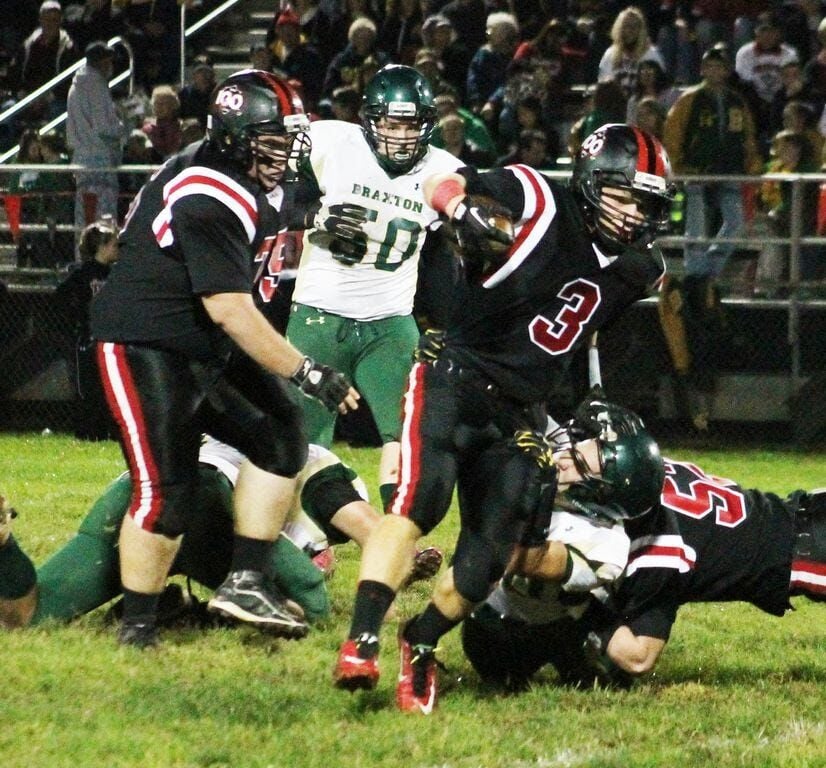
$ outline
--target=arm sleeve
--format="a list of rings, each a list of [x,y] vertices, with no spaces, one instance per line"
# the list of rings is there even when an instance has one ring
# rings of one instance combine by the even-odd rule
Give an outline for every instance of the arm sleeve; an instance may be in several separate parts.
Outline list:
[[[656,638],[666,641],[670,638],[670,631],[676,619],[678,605],[663,603],[652,607],[644,613],[624,622],[635,635]]]
[[[680,586],[675,577],[675,572],[669,569],[660,567],[641,567],[622,580],[616,594],[616,605],[618,609],[618,624],[625,624],[635,634],[668,640],[680,603]]]
[[[426,326],[442,329],[445,328],[449,319],[455,287],[459,279],[459,269],[444,227],[427,232],[421,254],[417,288],[415,298],[415,315],[426,318]]]
[[[487,195],[492,197],[509,210],[516,221],[524,218],[526,205],[526,198],[522,184],[513,172],[507,168],[495,168],[481,173],[472,167],[465,167],[457,171],[466,178],[466,189],[469,194]]]

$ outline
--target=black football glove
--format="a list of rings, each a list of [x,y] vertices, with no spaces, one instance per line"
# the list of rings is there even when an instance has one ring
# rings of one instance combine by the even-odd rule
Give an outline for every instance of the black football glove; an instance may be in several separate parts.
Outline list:
[[[488,260],[503,255],[513,243],[513,232],[511,214],[506,208],[489,199],[467,194],[457,206],[451,219],[458,243],[467,259]]]
[[[328,205],[322,205],[315,211],[311,211],[308,217],[308,225],[316,230],[311,237],[324,237],[324,243],[336,260],[348,265],[360,262],[366,252],[368,238],[362,227],[370,218],[370,211],[362,206],[350,203]]]
[[[556,478],[556,470],[552,446],[541,432],[527,429],[522,429],[515,432],[511,441],[514,446],[534,460],[540,470],[540,476],[546,483]]]
[[[326,365],[317,364],[312,358],[305,356],[298,370],[290,377],[290,381],[298,387],[305,396],[317,399],[331,411],[336,411],[349,392],[350,384],[347,378],[341,373]]]
[[[413,353],[413,358],[414,362],[427,363],[432,363],[438,360],[445,346],[445,330],[429,328],[420,337],[416,348]]]

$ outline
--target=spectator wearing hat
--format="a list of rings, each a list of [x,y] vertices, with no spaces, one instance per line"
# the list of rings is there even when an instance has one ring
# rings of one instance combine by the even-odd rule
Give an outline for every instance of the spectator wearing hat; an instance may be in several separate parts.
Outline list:
[[[438,62],[441,76],[455,91],[460,101],[464,102],[467,73],[472,54],[466,45],[458,36],[449,18],[443,14],[433,14],[426,17],[422,25],[422,39],[425,47],[434,54]]]
[[[371,19],[363,16],[356,19],[351,23],[348,32],[348,43],[344,49],[333,58],[326,72],[322,89],[322,97],[330,98],[334,89],[341,85],[354,85],[360,89],[360,84],[364,79],[362,70],[366,66],[375,71],[390,62],[388,54],[377,47],[377,26]]]
[[[15,97],[19,100],[46,83],[80,58],[79,51],[70,35],[63,27],[63,15],[60,3],[56,0],[44,0],[39,9],[39,24],[20,46],[10,62],[7,81]],[[26,120],[35,123],[43,122],[62,113],[65,109],[69,85],[68,79],[31,104],[26,111]]]
[[[289,9],[299,18],[300,41],[313,47],[321,58],[322,64],[321,70],[323,74],[335,54],[341,51],[346,43],[346,34],[347,22],[342,22],[334,16],[326,3],[324,9],[320,8],[319,0],[290,0],[289,3],[278,5],[266,34],[266,43],[272,47],[277,59],[281,60],[280,43],[277,25],[284,11]]]
[[[760,174],[763,163],[758,148],[754,118],[743,95],[729,86],[731,64],[722,49],[712,48],[704,54],[701,65],[702,82],[689,89],[675,102],[666,119],[664,140],[675,174],[698,174],[729,175]],[[720,184],[690,183],[686,185],[685,220],[685,233],[688,239],[715,237],[709,230],[713,219],[718,218],[722,221],[715,238],[735,238],[741,235],[744,222],[742,190],[739,182],[728,182]],[[684,268],[687,277],[712,281],[720,276],[736,245],[715,240],[711,244],[690,242],[686,245]]]
[[[114,50],[101,41],[94,41],[86,47],[86,63],[75,73],[68,97],[66,131],[67,141],[72,153],[72,162],[85,168],[76,175],[75,226],[78,234],[89,224],[105,216],[115,218],[117,214],[118,180],[116,168],[121,162],[124,127],[118,115],[108,84],[113,72]]]
[[[771,12],[764,12],[759,15],[754,33],[754,40],[744,44],[737,49],[735,57],[735,71],[742,80],[752,85],[759,99],[757,103],[760,111],[755,116],[760,126],[768,126],[772,102],[775,96],[783,88],[782,68],[790,62],[799,60],[798,54],[794,48],[784,42],[782,38],[782,30],[775,14]]]
[[[196,118],[202,127],[206,128],[208,108],[211,94],[216,84],[216,76],[212,64],[206,61],[197,62],[190,73],[191,80],[182,87],[178,95],[180,102],[180,119]]]
[[[275,66],[290,77],[300,81],[305,105],[309,111],[315,110],[321,96],[325,66],[321,55],[315,46],[302,38],[300,17],[290,6],[279,14],[275,23],[271,48],[275,54]]]

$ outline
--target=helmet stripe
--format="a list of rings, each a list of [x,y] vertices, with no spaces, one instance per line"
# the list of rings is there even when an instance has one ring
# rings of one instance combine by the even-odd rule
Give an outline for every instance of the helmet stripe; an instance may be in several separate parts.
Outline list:
[[[659,176],[664,176],[666,172],[661,146],[658,140],[636,127],[632,127],[634,132],[638,148],[637,171]]]
[[[285,116],[292,115],[299,111],[304,111],[297,108],[299,102],[296,94],[281,80],[273,74],[265,72],[261,72],[262,76],[271,89],[276,95],[278,99],[282,115]]]

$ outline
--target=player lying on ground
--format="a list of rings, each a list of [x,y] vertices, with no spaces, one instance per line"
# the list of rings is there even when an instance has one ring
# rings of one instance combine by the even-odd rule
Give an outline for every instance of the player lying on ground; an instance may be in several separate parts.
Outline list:
[[[625,524],[630,540],[630,554],[624,574],[606,593],[575,602],[558,583],[539,578],[504,581],[463,625],[463,645],[467,656],[484,679],[510,687],[522,687],[539,668],[549,663],[555,666],[564,682],[589,686],[594,682],[624,684],[654,668],[669,639],[680,606],[689,602],[745,601],[777,617],[792,607],[788,598],[802,594],[817,601],[826,598],[826,489],[792,492],[785,500],[772,493],[744,489],[734,481],[710,475],[694,464],[666,459],[660,502],[648,513]],[[589,548],[593,567],[618,561],[623,552]],[[594,478],[602,477],[596,456],[582,450],[581,461],[587,461]],[[611,544],[597,520],[592,527],[593,540]]]
[[[113,482],[92,507],[74,537],[36,570],[10,534],[12,510],[4,501],[0,518],[0,626],[20,627],[50,619],[69,620],[98,608],[120,594],[117,542],[118,529],[129,503],[131,488],[129,478],[125,474]],[[309,459],[299,478],[287,525],[274,546],[269,563],[269,576],[291,601],[300,621],[316,621],[329,615],[329,605],[323,574],[307,556],[324,548],[328,542],[339,543],[352,539],[361,546],[380,516],[366,500],[366,491],[357,474],[326,449],[311,445]],[[171,573],[185,575],[211,589],[220,584],[229,570],[232,551],[232,492],[243,456],[228,446],[208,438],[201,447],[197,503],[203,513],[186,534]],[[429,578],[438,570],[442,559],[440,551],[430,548],[419,552],[410,580]]]

